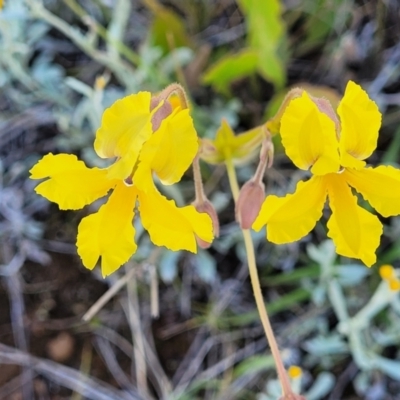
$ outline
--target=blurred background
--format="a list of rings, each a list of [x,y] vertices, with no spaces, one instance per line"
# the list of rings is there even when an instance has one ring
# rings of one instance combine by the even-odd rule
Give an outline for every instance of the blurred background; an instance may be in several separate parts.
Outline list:
[[[5,0],[0,19],[0,399],[242,399],[273,400],[281,395],[274,366],[258,317],[249,281],[240,229],[234,221],[234,208],[224,167],[201,164],[205,188],[220,216],[221,235],[210,248],[195,255],[154,248],[139,222],[135,221],[139,248],[130,263],[104,280],[97,269],[90,273],[82,265],[75,248],[77,226],[81,218],[97,209],[101,201],[80,211],[63,211],[35,193],[28,171],[46,152],[76,154],[90,166],[103,166],[91,146],[104,109],[121,97],[142,90],[156,92],[173,82],[180,82],[189,93],[196,128],[201,137],[213,138],[224,117],[239,134],[272,118],[289,88],[302,86],[316,96],[327,97],[335,107],[349,78],[362,85],[377,103],[384,117],[378,148],[368,163],[398,165],[400,142],[400,3],[396,0],[163,0]],[[311,400],[367,399],[372,400],[400,399],[400,302],[397,289],[391,289],[380,276],[378,266],[386,263],[399,268],[400,218],[381,219],[385,226],[376,266],[370,270],[356,261],[336,257],[332,243],[326,239],[326,218],[301,242],[279,246],[265,242],[265,231],[254,234],[259,272],[265,299],[286,365],[302,367],[290,370],[294,386]],[[291,191],[302,176],[283,153],[277,135],[274,165],[265,175],[266,191],[281,194]],[[180,184],[168,188],[166,195],[182,206],[195,198],[190,170]],[[237,169],[241,184],[252,176],[256,160]],[[107,292],[108,296],[102,304],[97,301]]]

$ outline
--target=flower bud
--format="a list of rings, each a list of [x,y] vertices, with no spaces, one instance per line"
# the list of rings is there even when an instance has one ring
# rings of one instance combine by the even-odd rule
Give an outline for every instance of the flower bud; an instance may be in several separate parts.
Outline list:
[[[205,161],[210,164],[215,164],[222,163],[224,160],[216,146],[213,140],[206,138],[201,138],[200,140],[201,146],[200,153],[201,159]]]
[[[396,292],[400,291],[400,280],[399,280],[396,278],[389,280],[388,282],[390,290]]]
[[[187,96],[182,86],[174,82],[159,93],[151,98],[150,107],[150,111],[152,111],[157,107],[159,107],[152,117],[152,127],[154,132],[159,128],[163,120],[169,116],[175,109],[179,107],[183,109],[189,108]]]
[[[265,171],[265,168],[271,168],[274,158],[274,145],[271,139],[269,131],[268,131],[266,127],[265,129],[267,133],[265,138],[262,142],[261,144],[260,157],[260,162],[259,164],[261,168],[262,166],[261,176],[263,176]]]
[[[338,118],[331,104],[328,100],[324,98],[320,98],[312,97],[312,99],[317,106],[320,112],[321,112],[328,116],[335,124],[336,131],[340,131],[340,123]]]
[[[108,74],[103,74],[103,75],[96,77],[95,84],[94,86],[96,90],[101,91],[103,91],[107,84],[108,84],[110,77],[110,75]]]
[[[236,204],[235,211],[236,221],[238,222],[242,229],[250,229],[253,223],[258,215],[264,200],[265,196],[264,190],[265,188],[263,183],[257,181],[251,180],[246,183],[242,187]]]
[[[288,369],[288,374],[291,379],[297,379],[301,377],[303,373],[301,368],[299,366],[295,365],[291,365]]]
[[[394,269],[392,265],[386,264],[384,265],[382,265],[379,269],[379,273],[382,279],[385,280],[389,281],[390,280],[396,278],[396,274]]]
[[[217,214],[215,209],[211,202],[207,199],[201,202],[197,201],[196,200],[193,204],[197,211],[201,213],[205,213],[209,215],[212,221],[214,237],[218,237],[219,235],[219,222]],[[209,248],[211,244],[197,237],[196,238],[197,242],[200,247],[204,249]]]
[[[172,107],[170,103],[168,102],[164,102],[155,112],[151,119],[153,132],[157,131],[159,128],[163,120],[169,116],[172,112]]]

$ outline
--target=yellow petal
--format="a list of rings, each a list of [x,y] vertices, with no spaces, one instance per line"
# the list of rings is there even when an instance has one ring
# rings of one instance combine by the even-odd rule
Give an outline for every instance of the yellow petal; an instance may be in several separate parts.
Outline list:
[[[188,109],[183,110],[176,108],[173,113],[163,120],[159,128],[143,146],[140,156],[140,162],[149,165],[151,169],[157,174],[163,184],[170,185],[179,181],[192,162],[197,153],[199,145],[198,137],[191,118]]]
[[[375,102],[370,99],[365,91],[358,85],[351,81],[349,81],[346,88],[344,96],[337,109],[341,122],[340,150],[341,158],[341,165],[345,167],[360,169],[366,164],[362,160],[368,158],[376,148],[379,131],[381,124],[381,114]]]
[[[109,170],[109,177],[123,179],[130,175],[135,164],[143,144],[152,135],[152,127],[151,120],[152,114],[156,111],[150,112],[150,106],[151,94],[148,92],[140,92],[116,101],[112,106],[105,110],[102,119],[100,128],[96,131],[96,136],[94,147],[98,155],[103,158],[112,158],[117,157],[118,159]]]
[[[377,217],[358,206],[356,197],[352,194],[351,190],[342,174],[332,174],[327,177],[328,192],[330,205],[332,211],[332,215],[329,220],[327,226],[329,230],[328,235],[335,243],[337,253],[348,257],[360,259],[369,267],[376,262],[376,256],[375,252],[379,244],[382,231],[382,225]]]
[[[137,246],[134,241],[134,236],[135,232],[132,223],[134,215],[134,207],[137,193],[134,188],[126,186],[122,181],[116,187],[106,204],[102,205],[97,212],[82,219],[78,229],[77,244],[79,254],[85,267],[92,270],[101,256],[101,269],[103,277],[109,275],[118,269],[122,265],[127,262],[132,255],[136,250]]]
[[[335,125],[334,121],[328,117],[325,113],[321,112],[305,91],[300,97],[292,100],[285,110],[281,120],[281,131],[282,142],[288,156],[298,168],[306,170],[310,168],[312,173],[318,175],[322,175],[339,170],[339,163],[338,144],[336,136]]]
[[[192,205],[178,208],[173,200],[168,200],[163,196],[154,188],[146,192],[138,191],[139,204],[139,209],[142,223],[144,227],[148,232],[153,243],[158,246],[164,246],[173,251],[186,250],[196,253],[197,251],[196,236],[208,243],[211,243],[213,239],[213,230],[211,218],[205,213],[199,213]]]
[[[206,138],[201,138],[202,147],[200,155],[201,159],[210,164],[217,164],[222,163],[233,158],[233,144],[235,135],[233,131],[226,120],[223,117],[220,128],[217,131],[214,140]]]
[[[153,190],[154,186],[153,177],[151,169],[148,163],[140,162],[139,161],[138,167],[135,172],[133,176],[133,185],[140,190],[144,192],[146,192],[149,190]]]
[[[216,135],[214,142],[214,145],[217,151],[218,155],[219,162],[224,162],[224,161],[232,159],[233,155],[234,141],[235,135],[232,129],[229,125],[226,119],[222,119],[220,128],[217,130]]]
[[[267,196],[259,214],[253,225],[253,229],[260,230],[263,225],[267,224],[267,239],[272,242],[278,244],[288,243],[298,240],[308,234],[314,227],[317,221],[321,218],[324,204],[326,199],[326,185],[323,177],[314,176],[309,181],[305,182],[300,181],[297,185],[295,193],[287,195],[282,198],[273,195]]]
[[[49,200],[58,204],[60,209],[79,209],[101,197],[105,196],[109,190],[115,186],[117,181],[107,179],[107,170],[103,169],[86,167],[83,161],[78,160],[75,155],[65,154],[52,155],[50,152],[35,164],[30,171],[31,174],[30,179],[37,179],[50,178],[39,184],[35,189],[36,192]]]
[[[365,168],[360,170],[348,169],[343,174],[348,183],[358,191],[379,213],[385,217],[400,215],[400,170],[390,166],[380,166],[375,168]]]

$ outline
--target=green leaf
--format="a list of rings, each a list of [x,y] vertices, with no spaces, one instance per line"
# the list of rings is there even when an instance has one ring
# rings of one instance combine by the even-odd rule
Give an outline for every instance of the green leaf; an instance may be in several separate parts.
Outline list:
[[[376,356],[377,357],[373,359],[374,363],[374,366],[385,374],[394,379],[399,381],[400,379],[400,362],[396,360],[392,360],[384,357]]]
[[[329,355],[346,354],[349,350],[348,345],[343,339],[341,335],[335,333],[328,336],[319,335],[311,339],[304,342],[302,346],[308,353],[316,355],[321,357]]]
[[[382,163],[396,163],[398,159],[398,155],[400,151],[400,127],[397,127],[397,128],[389,145],[388,148],[382,158]]]
[[[271,82],[278,88],[282,88],[285,84],[286,78],[283,61],[278,53],[279,47],[284,43],[285,33],[285,27],[281,18],[281,2],[278,0],[261,1],[257,0],[237,0],[245,16],[248,28],[249,42],[252,49],[256,50],[259,56],[259,69],[264,78]]]
[[[161,279],[166,283],[170,283],[176,278],[178,271],[178,263],[181,252],[176,252],[165,250],[160,260],[159,265],[159,271]]]
[[[250,75],[256,72],[258,63],[258,55],[256,51],[249,49],[245,49],[236,54],[229,54],[221,59],[205,72],[203,76],[203,82],[206,84],[211,84],[215,90],[225,94],[229,94],[229,85],[236,80]]]
[[[338,280],[341,285],[345,287],[349,287],[359,285],[366,276],[370,275],[371,270],[367,268],[363,265],[357,264],[343,264],[345,265],[340,265],[336,267],[336,271]]]
[[[204,282],[211,283],[216,277],[216,262],[215,258],[210,255],[209,253],[204,250],[199,249],[198,253],[194,259],[194,265],[199,276]]]
[[[273,286],[297,283],[303,279],[308,278],[317,278],[320,273],[320,267],[314,264],[308,266],[297,268],[294,270],[286,273],[282,273],[274,276],[269,276],[262,280],[262,284],[268,286]]]
[[[300,302],[308,300],[310,297],[310,293],[307,289],[299,288],[287,293],[276,300],[270,303],[266,304],[267,311],[270,317],[274,314],[281,311],[290,309],[294,305],[298,306]],[[251,311],[246,313],[242,313],[239,315],[235,315],[223,318],[225,322],[233,326],[242,326],[259,320],[259,315],[258,311]]]
[[[246,374],[255,374],[267,370],[274,369],[275,366],[273,358],[271,355],[255,355],[248,358],[241,362],[235,367],[234,371],[234,375],[238,378]]]
[[[323,398],[329,394],[332,390],[336,380],[334,375],[328,372],[321,372],[317,377],[312,386],[305,395],[308,400],[317,400]]]
[[[189,36],[182,21],[182,18],[172,11],[173,10],[168,9],[159,3],[158,0],[144,0],[144,4],[154,13],[154,19],[150,31],[150,36],[152,44],[161,48],[164,54],[168,53],[172,50],[181,47],[191,47]]]

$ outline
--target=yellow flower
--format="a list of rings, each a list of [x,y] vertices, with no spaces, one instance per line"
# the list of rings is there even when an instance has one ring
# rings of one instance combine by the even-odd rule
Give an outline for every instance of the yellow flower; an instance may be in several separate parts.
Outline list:
[[[203,160],[211,164],[216,164],[223,163],[228,160],[232,160],[236,164],[241,164],[245,163],[255,155],[258,148],[261,144],[265,136],[265,132],[263,130],[263,126],[257,127],[241,134],[235,135],[233,131],[226,120],[223,119],[220,127],[217,132],[214,140],[206,138],[202,138],[202,150],[200,155]]]
[[[322,99],[313,99],[305,92],[298,98],[291,101],[283,115],[281,122],[281,130],[282,142],[288,156],[298,168],[311,171],[313,175],[308,181],[298,183],[295,192],[282,198],[272,195],[267,197],[257,218],[253,225],[253,229],[260,230],[263,225],[267,224],[267,239],[274,243],[281,244],[298,240],[310,232],[321,217],[327,196],[332,213],[327,225],[329,237],[334,241],[338,255],[361,259],[366,265],[370,266],[376,262],[375,252],[379,244],[382,231],[382,225],[376,216],[357,205],[357,198],[352,189],[356,190],[384,217],[400,214],[400,170],[390,166],[366,167],[365,159],[371,155],[376,147],[381,120],[381,115],[377,106],[358,85],[350,81],[346,88],[344,96],[337,109],[340,121]]]
[[[136,250],[137,246],[134,240],[135,231],[132,223],[136,201],[144,228],[148,231],[150,238],[154,244],[176,250],[197,251],[196,237],[210,243],[213,239],[211,218],[206,214],[197,212],[193,206],[177,207],[173,200],[167,200],[157,189],[153,181],[153,172],[157,175],[162,184],[169,185],[178,182],[197,154],[199,143],[188,109],[177,107],[163,119],[154,133],[152,127],[153,117],[162,107],[162,103],[151,112],[151,94],[147,92],[140,92],[117,101],[104,112],[101,125],[96,134],[94,146],[98,155],[103,158],[117,158],[110,167],[103,169],[87,167],[73,155],[65,154],[54,155],[50,153],[42,158],[30,171],[32,179],[47,179],[36,187],[36,192],[59,205],[60,209],[79,209],[112,191],[107,202],[95,213],[83,218],[78,229],[77,244],[78,252],[86,269],[93,269],[101,256],[101,268],[103,276],[111,274],[129,259]]]

